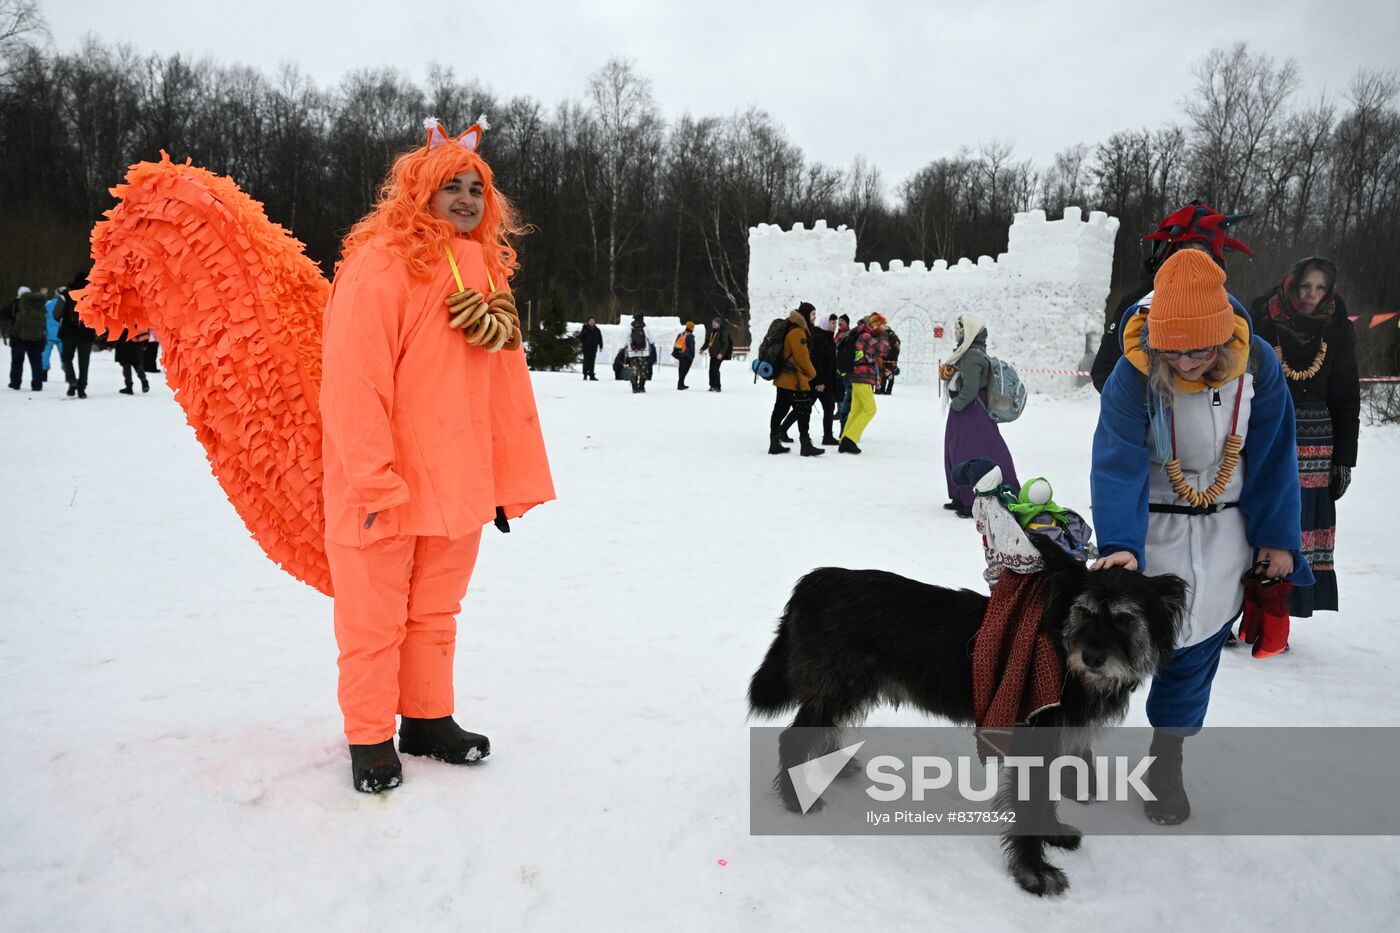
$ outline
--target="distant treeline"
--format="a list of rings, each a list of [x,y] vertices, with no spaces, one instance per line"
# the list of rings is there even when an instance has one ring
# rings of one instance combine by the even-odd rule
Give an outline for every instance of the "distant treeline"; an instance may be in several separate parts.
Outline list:
[[[581,98],[549,107],[529,97],[499,98],[437,65],[420,84],[393,70],[353,69],[334,87],[319,87],[291,65],[271,75],[247,67],[135,52],[93,40],[71,52],[14,40],[5,47],[0,102],[0,287],[65,283],[84,262],[88,230],[113,201],[108,192],[134,161],[158,158],[161,150],[231,177],[307,245],[308,253],[329,272],[342,235],[368,208],[394,154],[421,141],[421,119],[432,113],[457,133],[484,112],[494,125],[482,148],[505,191],[536,230],[519,244],[523,269],[516,282],[522,308],[552,292],[568,318],[613,321],[635,312],[701,319],[716,311],[740,322],[746,313],[747,233],[753,224],[828,221],[857,231],[859,261],[956,259],[1003,252],[1013,212],[1043,206],[1053,219],[1067,204],[1106,211],[1122,220],[1113,272],[1115,295],[1136,281],[1144,254],[1137,239],[1169,211],[1194,197],[1219,209],[1254,215],[1234,232],[1255,249],[1255,259],[1231,263],[1230,288],[1246,301],[1275,284],[1293,260],[1313,253],[1331,256],[1342,268],[1342,290],[1355,312],[1400,309],[1400,83],[1394,74],[1358,71],[1341,99],[1296,100],[1298,69],[1240,45],[1211,52],[1196,65],[1179,124],[1121,131],[1100,142],[1069,147],[1044,167],[1015,157],[1012,143],[997,140],[932,161],[889,191],[877,167],[860,158],[844,169],[809,160],[773,116],[756,107],[735,115],[663,117],[646,79],[626,61],[611,60],[590,77]],[[1369,369],[1393,369],[1394,340],[1368,345]]]

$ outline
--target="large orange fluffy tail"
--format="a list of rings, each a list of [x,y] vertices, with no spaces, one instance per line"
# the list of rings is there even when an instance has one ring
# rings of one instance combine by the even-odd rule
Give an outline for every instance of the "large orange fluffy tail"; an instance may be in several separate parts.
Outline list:
[[[155,328],[162,345],[167,379],[205,451],[216,478],[264,553],[290,574],[329,595],[332,587],[325,553],[319,397],[323,314],[330,285],[286,230],[268,220],[261,205],[242,192],[232,181],[186,164],[175,164],[162,152],[161,163],[136,163],[113,193],[120,201],[93,230],[91,284],[76,295],[81,318],[100,333]]]

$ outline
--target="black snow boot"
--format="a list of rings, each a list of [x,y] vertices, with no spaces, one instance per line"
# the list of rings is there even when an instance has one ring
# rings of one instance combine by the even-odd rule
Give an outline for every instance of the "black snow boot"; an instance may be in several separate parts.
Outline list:
[[[840,442],[836,437],[829,433],[823,437],[821,444],[824,446],[838,446]]]
[[[848,438],[844,437],[840,439],[838,450],[839,453],[861,454],[861,449],[855,443]]]
[[[1144,801],[1144,810],[1150,821],[1158,825],[1178,825],[1190,817],[1190,803],[1185,791],[1182,771],[1184,737],[1154,730],[1149,752],[1155,759],[1144,775],[1143,781],[1157,799],[1153,801]]]
[[[777,435],[770,435],[770,443],[769,454],[783,454],[788,453],[790,449],[782,445]]]
[[[490,756],[490,741],[486,736],[466,731],[456,724],[451,716],[434,719],[421,719],[402,716],[399,734],[399,750],[405,754],[428,757],[454,764],[475,763]]]
[[[825,451],[824,449],[811,443],[810,437],[806,436],[801,437],[800,455],[804,457],[811,457],[823,455]]]
[[[398,786],[402,779],[402,767],[391,738],[380,743],[371,745],[350,745],[353,784],[356,790],[366,793],[378,793]]]

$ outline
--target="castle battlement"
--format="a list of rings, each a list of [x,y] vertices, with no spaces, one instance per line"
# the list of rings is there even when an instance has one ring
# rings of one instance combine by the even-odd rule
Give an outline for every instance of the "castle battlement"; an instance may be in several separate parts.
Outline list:
[[[901,371],[911,382],[933,381],[937,360],[951,351],[952,322],[961,314],[976,314],[989,329],[989,351],[1021,368],[1074,369],[1082,362],[1086,334],[1099,331],[1110,282],[1114,242],[1120,221],[1096,210],[1085,219],[1079,207],[1068,207],[1061,219],[1048,220],[1043,209],[1017,213],[1009,230],[1007,251],[997,256],[963,257],[953,264],[937,259],[930,268],[923,262],[857,263],[855,231],[818,220],[810,229],[800,223],[787,230],[769,223],[750,228],[749,290],[751,331],[760,334],[772,318],[784,315],[804,299],[815,304],[822,319],[832,313],[850,315],[853,321],[876,310],[885,315],[902,340]],[[1064,389],[1074,384],[1071,379],[1026,375],[1025,382],[1040,390]],[[941,345],[932,335],[939,324],[945,329]]]

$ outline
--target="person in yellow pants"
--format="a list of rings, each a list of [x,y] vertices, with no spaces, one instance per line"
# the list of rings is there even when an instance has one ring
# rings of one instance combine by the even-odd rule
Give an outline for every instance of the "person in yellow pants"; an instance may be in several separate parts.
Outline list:
[[[876,412],[874,389],[879,377],[877,363],[888,355],[887,319],[877,311],[858,324],[848,339],[854,341],[854,366],[850,377],[852,385],[851,409],[844,428],[838,449],[840,453],[860,454],[862,449],[857,445]]]

